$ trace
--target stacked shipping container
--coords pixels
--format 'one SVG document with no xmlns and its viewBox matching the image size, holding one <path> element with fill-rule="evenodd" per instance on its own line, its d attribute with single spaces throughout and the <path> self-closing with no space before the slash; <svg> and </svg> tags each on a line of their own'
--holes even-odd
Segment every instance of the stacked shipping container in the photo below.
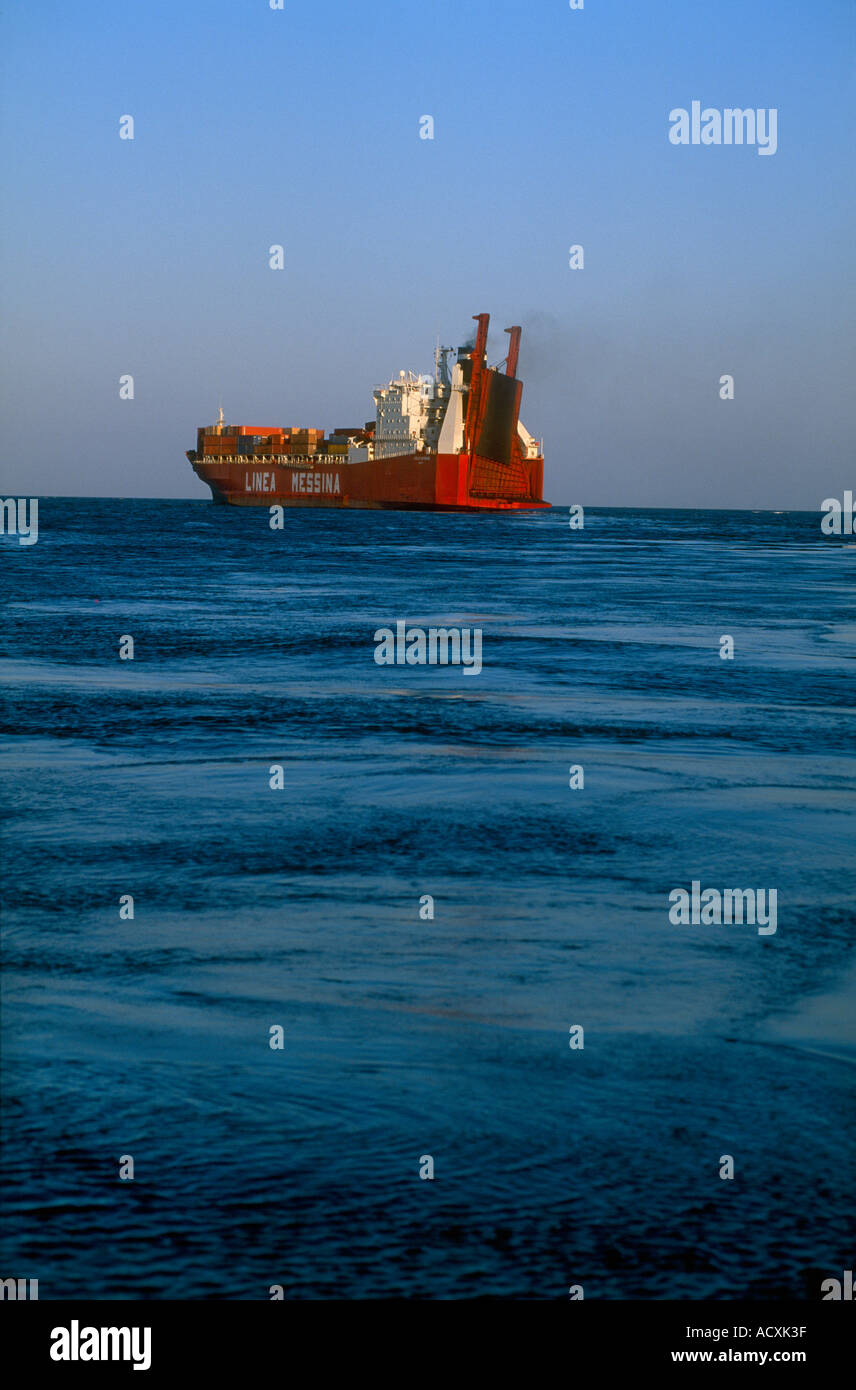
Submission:
<svg viewBox="0 0 856 1390">
<path fill-rule="evenodd" d="M 197 435 L 197 452 L 205 457 L 264 456 L 287 454 L 302 456 L 314 454 L 324 448 L 324 431 L 320 429 L 305 429 L 290 427 L 211 426 L 199 428 Z"/>
</svg>

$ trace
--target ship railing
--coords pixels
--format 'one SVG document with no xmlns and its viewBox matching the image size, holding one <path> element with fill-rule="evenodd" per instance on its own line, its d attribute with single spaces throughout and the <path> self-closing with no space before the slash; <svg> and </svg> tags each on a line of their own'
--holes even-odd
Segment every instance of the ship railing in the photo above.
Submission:
<svg viewBox="0 0 856 1390">
<path fill-rule="evenodd" d="M 330 454 L 318 452 L 314 454 L 300 455 L 291 454 L 269 455 L 246 454 L 208 455 L 196 453 L 196 460 L 216 463 L 226 461 L 236 463 L 242 462 L 246 465 L 275 465 L 305 469 L 307 464 L 346 464 L 350 462 L 346 454 Z M 436 456 L 436 448 L 423 450 L 403 450 L 405 455 L 422 459 Z M 375 455 L 376 460 L 400 455 Z M 195 451 L 187 451 L 188 455 Z"/>
<path fill-rule="evenodd" d="M 323 461 L 328 462 L 347 463 L 348 459 L 346 454 L 324 454 L 319 452 L 315 454 L 299 455 L 292 454 L 274 455 L 239 454 L 224 456 L 234 461 L 242 461 L 247 464 L 275 464 L 285 466 L 298 466 L 305 467 L 305 465 Z"/>
</svg>

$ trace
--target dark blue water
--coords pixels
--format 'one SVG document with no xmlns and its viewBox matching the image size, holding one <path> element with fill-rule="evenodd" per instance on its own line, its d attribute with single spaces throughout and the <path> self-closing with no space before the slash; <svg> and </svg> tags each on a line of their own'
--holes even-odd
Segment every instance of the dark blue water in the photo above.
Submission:
<svg viewBox="0 0 856 1390">
<path fill-rule="evenodd" d="M 295 511 L 273 532 L 266 514 L 188 502 L 70 501 L 43 501 L 37 546 L 4 538 L 3 650 L 7 674 L 3 902 L 3 1276 L 38 1278 L 40 1297 L 265 1298 L 276 1283 L 292 1298 L 512 1296 L 554 1300 L 581 1283 L 587 1298 L 818 1297 L 819 1281 L 852 1266 L 854 1139 L 853 685 L 855 548 L 820 533 L 819 514 L 595 511 L 573 532 L 563 511 L 508 517 Z M 396 621 L 482 628 L 484 669 L 377 666 L 372 634 Z M 704 886 L 777 889 L 778 929 L 670 924 L 668 893 L 696 879 Z M 569 790 L 569 765 L 584 766 L 585 789 Z M 135 1181 L 119 1181 L 119 1157 L 134 1157 Z M 121 635 L 134 636 L 135 660 L 118 660 Z M 120 895 L 134 895 L 135 919 L 119 920 Z M 569 1049 L 569 1027 L 585 1027 L 585 1050 Z M 734 660 L 719 658 L 721 635 L 735 637 Z M 420 1156 L 432 1155 L 435 1179 L 419 1179 Z M 271 764 L 283 765 L 284 789 L 269 788 Z M 423 894 L 435 898 L 434 920 L 418 916 Z M 719 1178 L 724 1154 L 734 1156 L 734 1180 Z M 284 1049 L 268 1046 L 274 1024 L 284 1028 Z"/>
</svg>

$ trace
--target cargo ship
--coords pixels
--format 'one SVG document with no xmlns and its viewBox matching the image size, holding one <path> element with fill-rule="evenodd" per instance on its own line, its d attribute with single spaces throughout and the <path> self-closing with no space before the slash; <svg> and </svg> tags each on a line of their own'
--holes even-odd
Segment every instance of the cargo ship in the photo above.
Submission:
<svg viewBox="0 0 856 1390">
<path fill-rule="evenodd" d="M 523 385 L 516 376 L 522 329 L 510 327 L 507 357 L 496 367 L 486 365 L 489 314 L 479 314 L 474 341 L 458 348 L 436 347 L 434 376 L 403 372 L 374 391 L 377 418 L 358 428 L 335 428 L 328 436 L 320 429 L 226 425 L 221 407 L 217 424 L 198 428 L 196 449 L 186 451 L 195 472 L 210 488 L 215 502 L 233 505 L 453 511 L 470 512 L 543 508 L 543 449 L 518 419 Z"/>
</svg>

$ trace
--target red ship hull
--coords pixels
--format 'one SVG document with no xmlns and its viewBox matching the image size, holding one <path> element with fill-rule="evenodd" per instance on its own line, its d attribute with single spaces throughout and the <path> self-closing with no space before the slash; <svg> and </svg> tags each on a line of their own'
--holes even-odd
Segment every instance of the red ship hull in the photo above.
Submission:
<svg viewBox="0 0 856 1390">
<path fill-rule="evenodd" d="M 329 456 L 296 460 L 279 458 L 203 457 L 190 450 L 187 454 L 197 475 L 210 487 L 215 501 L 240 506 L 272 506 L 371 509 L 462 511 L 538 509 L 551 505 L 541 498 L 543 459 L 517 459 L 511 467 L 466 454 L 410 454 L 364 462 L 332 461 Z"/>
</svg>

